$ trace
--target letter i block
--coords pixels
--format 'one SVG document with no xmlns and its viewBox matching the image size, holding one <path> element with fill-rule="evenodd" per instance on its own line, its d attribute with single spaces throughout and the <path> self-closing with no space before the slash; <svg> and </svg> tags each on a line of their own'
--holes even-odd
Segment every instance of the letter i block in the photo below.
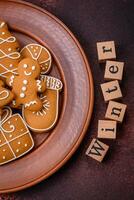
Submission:
<svg viewBox="0 0 134 200">
<path fill-rule="evenodd" d="M 104 78 L 106 80 L 122 80 L 123 73 L 124 63 L 125 62 L 110 61 L 106 61 L 105 71 Z"/>
<path fill-rule="evenodd" d="M 97 45 L 98 59 L 101 63 L 102 62 L 106 60 L 112 59 L 116 59 L 115 45 L 114 41 L 108 41 L 106 42 L 98 42 Z"/>
<path fill-rule="evenodd" d="M 100 162 L 102 162 L 102 161 L 106 154 L 109 148 L 109 146 L 101 142 L 97 139 L 93 139 L 86 152 L 86 155 L 93 158 L 94 159 Z"/>
<path fill-rule="evenodd" d="M 122 97 L 121 89 L 120 88 L 119 83 L 116 79 L 116 81 L 112 81 L 105 83 L 101 84 L 102 94 L 103 92 L 104 99 L 106 102 L 110 100 L 115 99 Z"/>
<path fill-rule="evenodd" d="M 99 120 L 98 123 L 98 138 L 114 139 L 116 138 L 116 131 L 117 123 L 116 121 L 106 120 Z"/>
<path fill-rule="evenodd" d="M 127 106 L 124 104 L 113 101 L 109 101 L 109 102 L 105 116 L 106 119 L 110 119 L 115 120 L 119 122 L 122 122 L 124 117 L 124 116 Z"/>
</svg>

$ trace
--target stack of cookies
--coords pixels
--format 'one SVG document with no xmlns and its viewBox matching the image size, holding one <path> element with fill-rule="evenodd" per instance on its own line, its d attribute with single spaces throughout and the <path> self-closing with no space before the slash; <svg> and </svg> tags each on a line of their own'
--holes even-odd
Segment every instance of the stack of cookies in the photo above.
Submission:
<svg viewBox="0 0 134 200">
<path fill-rule="evenodd" d="M 39 133 L 43 133 L 53 128 L 57 121 L 58 117 L 58 113 L 59 93 L 63 87 L 62 83 L 59 79 L 46 75 L 50 72 L 52 64 L 52 58 L 50 53 L 45 47 L 38 44 L 28 44 L 21 50 L 18 42 L 16 38 L 10 32 L 7 25 L 4 21 L 0 21 L 0 123 L 1 121 L 0 130 L 0 165 L 7 163 L 25 154 L 30 151 L 34 147 L 34 142 L 30 130 Z M 12 110 L 22 110 L 22 116 L 19 114 L 12 114 Z"/>
</svg>

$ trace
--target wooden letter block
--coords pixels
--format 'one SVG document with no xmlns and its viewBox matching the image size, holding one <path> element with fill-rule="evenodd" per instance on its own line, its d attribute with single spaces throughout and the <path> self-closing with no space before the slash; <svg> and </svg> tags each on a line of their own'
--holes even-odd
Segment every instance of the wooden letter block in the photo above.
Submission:
<svg viewBox="0 0 134 200">
<path fill-rule="evenodd" d="M 103 158 L 105 157 L 105 155 L 107 152 L 109 148 L 109 146 L 101 142 L 97 139 L 93 139 L 86 152 L 86 155 L 93 158 L 94 159 L 100 162 L 102 162 Z"/>
<path fill-rule="evenodd" d="M 125 62 L 110 61 L 106 61 L 105 73 L 104 78 L 107 80 L 122 80 L 123 73 L 124 63 Z"/>
<path fill-rule="evenodd" d="M 123 120 L 126 109 L 127 106 L 124 104 L 113 101 L 109 101 L 109 102 L 105 116 L 105 118 L 115 120 L 119 122 L 122 122 Z"/>
<path fill-rule="evenodd" d="M 98 125 L 98 138 L 99 138 L 115 139 L 116 137 L 116 131 L 117 123 L 116 121 L 106 120 L 99 120 Z"/>
<path fill-rule="evenodd" d="M 116 58 L 115 45 L 114 41 L 108 41 L 106 42 L 98 42 L 97 45 L 98 59 L 100 62 L 103 61 L 111 59 L 115 59 Z"/>
<path fill-rule="evenodd" d="M 106 102 L 110 100 L 115 99 L 122 97 L 121 89 L 120 88 L 119 83 L 116 79 L 116 81 L 112 81 L 105 83 L 101 84 L 102 94 L 103 92 L 104 99 Z"/>
</svg>

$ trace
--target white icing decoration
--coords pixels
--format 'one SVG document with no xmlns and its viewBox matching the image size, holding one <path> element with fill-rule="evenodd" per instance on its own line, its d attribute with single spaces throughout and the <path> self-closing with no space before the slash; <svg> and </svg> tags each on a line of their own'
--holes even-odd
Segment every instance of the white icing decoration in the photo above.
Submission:
<svg viewBox="0 0 134 200">
<path fill-rule="evenodd" d="M 36 80 L 39 93 L 41 90 L 42 85 L 41 87 L 41 81 L 40 80 Z"/>
<path fill-rule="evenodd" d="M 26 86 L 28 82 L 27 80 L 23 80 L 23 82 Z"/>
<path fill-rule="evenodd" d="M 16 149 L 17 154 L 19 151 L 19 149 Z"/>
<path fill-rule="evenodd" d="M 24 70 L 24 74 L 27 76 L 31 76 L 32 74 L 32 72 L 29 72 L 29 73 L 25 71 Z"/>
<path fill-rule="evenodd" d="M 16 75 L 18 75 L 17 71 L 16 73 L 17 69 L 17 68 L 10 70 L 1 64 L 0 63 L 0 67 L 2 67 L 5 71 L 0 74 L 0 76 L 4 77 L 5 78 L 6 78 L 5 74 L 10 73 Z"/>
<path fill-rule="evenodd" d="M 24 92 L 23 94 L 22 92 L 20 95 L 21 98 L 24 98 L 25 96 Z"/>
<path fill-rule="evenodd" d="M 9 135 L 10 139 L 12 136 L 13 135 Z"/>
<path fill-rule="evenodd" d="M 26 91 L 27 88 L 24 86 L 22 87 L 22 91 Z"/>
<path fill-rule="evenodd" d="M 34 66 L 32 66 L 32 70 L 34 71 L 36 67 Z"/>
<path fill-rule="evenodd" d="M 0 139 L 0 144 L 2 142 Z"/>
<path fill-rule="evenodd" d="M 5 150 L 7 149 L 3 149 L 3 152 L 7 151 Z"/>
<path fill-rule="evenodd" d="M 0 39 L 0 44 L 7 42 L 8 43 L 12 43 L 16 41 L 16 38 L 12 36 L 9 37 L 5 39 L 1 38 Z"/>
<path fill-rule="evenodd" d="M 15 76 L 13 74 L 10 78 L 10 80 L 9 85 L 12 86 Z"/>
<path fill-rule="evenodd" d="M 27 144 L 25 144 L 25 147 L 27 147 Z"/>
<path fill-rule="evenodd" d="M 4 90 L 0 92 L 0 96 L 5 93 L 4 97 L 0 97 L 0 100 L 3 100 L 8 98 L 9 96 L 9 91 L 8 90 Z"/>
<path fill-rule="evenodd" d="M 24 108 L 29 107 L 32 105 L 36 104 L 38 102 L 34 101 L 29 101 L 31 102 L 27 103 L 24 105 L 26 107 Z"/>
<path fill-rule="evenodd" d="M 18 144 L 20 145 L 21 143 L 19 140 Z"/>
<path fill-rule="evenodd" d="M 11 48 L 8 48 L 8 51 L 11 51 Z"/>
<path fill-rule="evenodd" d="M 5 160 L 5 158 L 7 157 L 3 156 L 3 160 Z"/>
<path fill-rule="evenodd" d="M 15 118 L 15 122 L 16 121 L 19 119 Z"/>
<path fill-rule="evenodd" d="M 8 124 L 11 124 L 10 120 L 9 122 L 8 120 Z"/>
<path fill-rule="evenodd" d="M 7 58 L 14 59 L 12 60 L 20 58 L 20 53 L 18 52 L 14 52 L 7 54 L 3 51 L 0 49 L 0 53 L 2 54 L 0 57 L 0 59 Z"/>
<path fill-rule="evenodd" d="M 5 24 L 5 22 L 3 22 L 0 24 L 0 28 L 2 28 Z"/>
<path fill-rule="evenodd" d="M 4 33 L 6 32 L 2 32 L 2 35 L 6 34 Z"/>
<path fill-rule="evenodd" d="M 13 64 L 10 64 L 9 67 L 13 67 Z"/>
<path fill-rule="evenodd" d="M 26 68 L 29 66 L 26 64 L 24 64 L 23 67 Z"/>
</svg>

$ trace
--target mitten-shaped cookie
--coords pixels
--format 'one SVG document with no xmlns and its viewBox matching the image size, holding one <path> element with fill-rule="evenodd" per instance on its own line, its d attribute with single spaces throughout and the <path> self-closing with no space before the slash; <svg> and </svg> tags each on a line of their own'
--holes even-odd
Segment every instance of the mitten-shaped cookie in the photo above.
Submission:
<svg viewBox="0 0 134 200">
<path fill-rule="evenodd" d="M 38 92 L 44 92 L 46 88 L 45 81 L 43 81 L 37 80 L 40 74 L 40 68 L 39 64 L 35 61 L 29 58 L 25 58 L 19 63 L 18 68 L 18 75 L 13 75 L 8 78 L 7 79 L 7 83 L 11 88 L 12 86 L 12 90 L 15 95 L 14 107 L 16 107 L 16 108 L 20 105 L 24 105 L 25 108 L 32 111 L 39 111 L 42 107 L 42 103 L 40 99 L 37 95 Z"/>
<path fill-rule="evenodd" d="M 2 109 L 1 111 L 2 107 L 3 107 L 11 102 L 14 96 L 12 92 L 4 87 L 4 83 L 1 79 L 0 82 L 0 115 L 2 111 Z"/>
<path fill-rule="evenodd" d="M 21 57 L 19 51 L 19 45 L 16 39 L 10 32 L 6 23 L 5 22 L 0 20 L 0 75 L 3 79 L 5 82 L 6 77 L 7 77 L 12 74 L 17 74 L 17 68 L 18 64 L 20 61 Z"/>
</svg>

